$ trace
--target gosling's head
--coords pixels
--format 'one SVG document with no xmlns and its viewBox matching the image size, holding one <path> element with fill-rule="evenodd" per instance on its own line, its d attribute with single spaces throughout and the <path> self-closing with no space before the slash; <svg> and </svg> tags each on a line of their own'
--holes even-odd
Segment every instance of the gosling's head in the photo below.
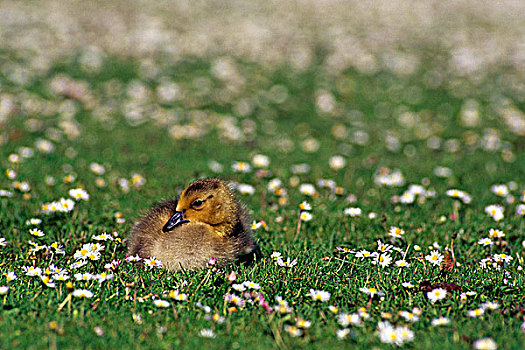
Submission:
<svg viewBox="0 0 525 350">
<path fill-rule="evenodd" d="M 163 232 L 168 232 L 179 226 L 189 222 L 207 224 L 213 226 L 219 235 L 226 235 L 225 229 L 231 226 L 236 219 L 237 209 L 237 204 L 233 195 L 228 185 L 218 179 L 211 178 L 199 180 L 192 183 L 182 192 L 176 207 L 176 212 L 163 227 Z"/>
</svg>

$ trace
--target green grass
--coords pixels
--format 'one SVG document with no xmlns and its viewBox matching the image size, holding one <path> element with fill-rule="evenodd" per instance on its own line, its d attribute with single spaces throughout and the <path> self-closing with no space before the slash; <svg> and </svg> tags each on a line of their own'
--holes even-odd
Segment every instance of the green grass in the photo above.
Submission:
<svg viewBox="0 0 525 350">
<path fill-rule="evenodd" d="M 3 275 L 0 284 L 11 288 L 1 299 L 0 348 L 200 348 L 349 348 L 392 347 L 381 343 L 376 333 L 378 321 L 387 320 L 396 325 L 408 324 L 416 337 L 405 346 L 416 348 L 469 348 L 476 339 L 490 336 L 501 348 L 520 349 L 525 340 L 521 329 L 524 313 L 524 272 L 517 267 L 523 265 L 524 218 L 513 213 L 524 189 L 525 160 L 523 139 L 507 129 L 494 107 L 490 81 L 459 96 L 446 86 L 432 88 L 424 86 L 423 71 L 407 79 L 383 72 L 368 77 L 351 71 L 332 78 L 315 69 L 300 73 L 286 67 L 267 72 L 254 64 L 237 63 L 245 83 L 226 100 L 219 98 L 228 85 L 211 74 L 209 61 L 189 60 L 175 65 L 161 64 L 158 78 L 142 78 L 136 62 L 108 58 L 99 73 L 85 73 L 74 57 L 56 65 L 46 76 L 36 78 L 29 86 L 18 86 L 0 75 L 1 91 L 14 97 L 17 108 L 0 124 L 2 172 L 11 168 L 19 174 L 15 181 L 27 181 L 32 188 L 26 195 L 13 189 L 13 197 L 0 197 L 0 235 L 8 240 L 0 252 L 0 273 L 15 272 L 19 278 L 8 283 Z M 255 220 L 264 220 L 268 226 L 255 232 L 264 256 L 250 266 L 231 266 L 219 272 L 146 270 L 141 264 L 123 263 L 113 272 L 116 278 L 102 283 L 74 281 L 75 272 L 101 273 L 112 259 L 124 259 L 126 238 L 134 220 L 158 200 L 173 197 L 193 179 L 210 176 L 255 186 L 255 195 L 239 195 Z M 248 304 L 231 313 L 223 295 L 233 291 L 225 276 L 232 271 L 237 273 L 237 283 L 247 280 L 256 282 L 271 307 L 279 295 L 294 309 L 290 314 L 268 313 L 260 306 Z M 391 243 L 387 233 L 392 225 L 405 229 L 404 237 L 392 243 L 403 251 L 391 253 L 395 262 L 405 253 L 411 267 L 401 270 L 393 264 L 383 268 L 349 254 L 338 253 L 336 247 L 376 251 L 378 239 Z M 171 128 L 195 122 L 194 111 L 204 111 L 212 121 L 199 138 L 175 140 L 164 126 L 150 118 L 159 107 L 178 116 Z M 118 232 L 123 242 L 106 242 L 102 258 L 74 271 L 69 269 L 74 252 L 103 232 Z M 49 81 L 59 73 L 88 83 L 90 99 L 83 102 L 49 92 Z M 144 123 L 131 127 L 121 111 L 132 99 L 125 91 L 131 82 L 140 82 L 150 91 L 142 102 Z M 38 277 L 25 276 L 21 266 L 35 265 L 44 269 L 52 263 L 69 271 L 72 288 L 58 281 L 55 288 L 46 287 Z M 341 313 L 353 313 L 363 306 L 371 316 L 345 340 L 337 340 L 336 331 L 342 328 L 328 306 L 336 305 Z M 73 212 L 47 215 L 41 213 L 41 205 L 68 196 L 68 189 L 83 187 L 91 199 L 77 203 Z M 421 283 L 453 283 L 477 294 L 462 300 L 459 291 L 449 291 L 447 299 L 432 304 L 420 287 Z M 444 256 L 454 236 L 454 254 L 458 265 L 449 273 L 416 258 L 427 255 L 435 241 Z M 255 170 L 245 174 L 231 171 L 233 161 L 250 161 L 257 152 L 271 157 L 268 177 L 258 176 Z M 303 195 L 289 180 L 315 184 L 320 179 L 332 179 L 346 191 L 338 196 L 316 185 L 319 192 L 314 198 Z M 407 185 L 391 188 L 374 185 L 374 174 L 380 166 L 401 169 Z M 185 95 L 178 101 L 158 103 L 153 92 L 164 76 L 178 83 Z M 410 204 L 393 203 L 392 196 L 400 196 L 411 183 L 434 189 L 437 196 Z M 468 96 L 480 104 L 480 123 L 469 127 L 460 123 L 460 111 Z M 244 135 L 244 140 L 230 141 L 215 126 L 229 116 Z M 164 309 L 153 306 L 153 297 L 169 300 L 167 293 L 178 286 L 189 298 Z M 479 261 L 497 252 L 514 257 L 506 267 L 480 269 Z M 338 103 L 333 112 L 321 113 L 314 102 L 320 90 L 330 91 Z M 48 245 L 56 241 L 64 246 L 65 255 L 40 252 L 29 254 L 29 239 Z M 491 192 L 491 184 L 515 182 L 513 205 Z M 282 180 L 288 194 L 287 204 L 281 205 L 278 197 L 267 190 L 268 181 L 276 176 Z M 473 202 L 456 208 L 445 191 L 455 187 L 472 194 Z M 302 337 L 293 338 L 286 332 L 285 325 L 294 325 L 296 316 L 313 322 Z M 297 238 L 298 205 L 305 199 L 312 205 L 313 220 L 303 223 Z M 134 171 L 145 177 L 146 185 L 123 192 L 117 179 L 129 179 Z M 499 308 L 478 318 L 469 318 L 466 313 L 487 301 L 499 302 Z M 476 244 L 494 227 L 507 234 L 489 249 Z M 23 146 L 33 147 L 35 155 L 17 164 L 9 163 L 8 156 Z M 33 217 L 41 218 L 45 237 L 32 239 L 25 221 Z M 497 223 L 483 212 L 488 204 L 505 205 L 505 218 Z M 270 255 L 275 251 L 298 261 L 292 269 L 276 266 Z M 38 138 L 54 138 L 55 152 L 45 155 L 33 145 Z M 200 302 L 225 318 L 224 324 L 210 321 L 194 303 Z M 57 112 L 27 111 L 28 101 L 47 102 Z M 420 320 L 410 325 L 397 312 L 421 308 Z M 308 294 L 311 288 L 330 292 L 330 302 L 314 302 Z M 329 158 L 337 154 L 346 156 L 346 167 L 337 171 L 328 167 Z M 375 287 L 385 292 L 384 298 L 370 300 L 360 287 Z M 69 298 L 73 289 L 87 288 L 95 294 L 91 299 Z M 492 150 L 480 146 L 492 131 L 502 146 Z M 389 150 L 384 146 L 387 131 L 398 138 L 399 150 Z M 272 100 L 275 84 L 286 87 L 288 97 L 283 101 Z M 444 315 L 452 319 L 449 326 L 431 327 L 431 319 Z M 321 147 L 315 152 L 305 152 L 301 144 L 313 137 Z M 311 169 L 307 174 L 292 174 L 291 164 L 307 163 Z M 63 121 L 73 121 L 80 127 L 76 138 L 68 135 Z M 441 179 L 432 172 L 436 166 L 449 166 L 453 174 Z M 103 122 L 93 117 L 100 105 L 113 110 Z M 418 118 L 412 125 L 400 123 L 402 112 L 412 111 Z M 238 103 L 244 99 L 253 106 L 249 114 L 238 116 Z M 347 207 L 360 207 L 364 215 L 353 218 L 342 214 Z M 224 173 L 214 174 L 207 165 L 211 159 L 224 165 Z M 346 137 L 337 138 L 330 132 L 335 124 L 346 127 Z M 437 150 L 426 147 L 430 136 L 440 137 L 442 146 Z M 102 164 L 107 172 L 99 176 L 89 170 L 93 161 Z M 67 100 L 77 108 L 71 117 L 61 113 Z M 214 340 L 198 336 L 203 328 L 214 329 Z M 446 151 L 446 141 L 454 139 L 459 145 L 457 152 Z M 356 142 L 355 133 L 365 131 L 369 137 L 367 143 Z M 2 175 L 0 189 L 9 189 L 13 181 Z M 72 184 L 62 181 L 68 173 L 76 176 Z M 35 131 L 27 127 L 36 120 L 42 125 Z M 54 176 L 56 185 L 46 185 L 46 176 Z M 409 281 L 416 287 L 410 291 L 400 284 Z M 96 186 L 97 177 L 105 179 L 106 187 Z M 121 212 L 125 223 L 116 223 L 116 213 Z M 355 194 L 356 203 L 347 203 L 348 194 Z M 255 125 L 254 132 L 247 133 L 246 127 Z M 523 103 L 512 101 L 523 110 Z"/>
</svg>

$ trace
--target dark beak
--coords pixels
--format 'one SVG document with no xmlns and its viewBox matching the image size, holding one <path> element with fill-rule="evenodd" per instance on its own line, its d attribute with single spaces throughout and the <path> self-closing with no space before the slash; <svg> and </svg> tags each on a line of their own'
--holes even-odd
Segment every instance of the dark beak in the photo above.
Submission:
<svg viewBox="0 0 525 350">
<path fill-rule="evenodd" d="M 172 230 L 176 227 L 185 223 L 189 223 L 189 220 L 184 220 L 183 217 L 183 211 L 177 211 L 168 221 L 164 226 L 162 230 L 162 231 L 166 233 Z"/>
</svg>

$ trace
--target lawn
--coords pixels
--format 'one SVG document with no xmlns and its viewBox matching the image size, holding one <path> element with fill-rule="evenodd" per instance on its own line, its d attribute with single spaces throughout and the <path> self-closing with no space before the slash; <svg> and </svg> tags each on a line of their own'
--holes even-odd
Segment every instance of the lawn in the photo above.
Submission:
<svg viewBox="0 0 525 350">
<path fill-rule="evenodd" d="M 432 58 L 424 59 L 408 75 L 383 68 L 368 72 L 350 68 L 335 72 L 326 69 L 327 54 L 321 47 L 308 67 L 300 69 L 286 64 L 271 66 L 250 59 L 188 56 L 174 63 L 160 56 L 150 60 L 80 50 L 52 60 L 47 69 L 38 73 L 28 57 L 7 51 L 0 52 L 0 238 L 0 348 L 49 349 L 188 348 L 385 348 L 402 347 L 422 349 L 462 348 L 521 349 L 525 340 L 525 231 L 525 123 L 523 91 L 508 83 L 511 69 L 504 66 L 486 73 L 482 80 L 457 77 L 436 81 Z M 177 197 L 190 181 L 214 176 L 230 182 L 247 208 L 263 255 L 254 262 L 198 271 L 167 272 L 126 255 L 127 236 L 135 220 L 159 200 Z"/>
</svg>

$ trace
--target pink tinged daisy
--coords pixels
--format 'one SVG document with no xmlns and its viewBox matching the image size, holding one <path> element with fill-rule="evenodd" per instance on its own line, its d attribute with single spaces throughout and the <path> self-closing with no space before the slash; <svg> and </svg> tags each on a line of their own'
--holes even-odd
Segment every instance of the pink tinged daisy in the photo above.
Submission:
<svg viewBox="0 0 525 350">
<path fill-rule="evenodd" d="M 7 242 L 6 244 L 6 239 L 2 237 L 0 237 L 0 246 L 6 246 Z"/>
<path fill-rule="evenodd" d="M 30 241 L 28 241 L 30 248 L 29 249 L 30 253 L 34 253 L 44 250 L 48 249 L 46 245 L 41 245 L 37 243 Z"/>
<path fill-rule="evenodd" d="M 450 324 L 450 319 L 446 317 L 440 317 L 436 318 L 431 321 L 431 325 L 435 327 L 438 326 L 444 326 Z"/>
<path fill-rule="evenodd" d="M 156 307 L 162 308 L 166 308 L 170 306 L 170 303 L 168 301 L 160 299 L 155 299 L 153 302 Z"/>
<path fill-rule="evenodd" d="M 44 232 L 36 228 L 30 229 L 30 234 L 36 237 L 41 237 L 45 236 Z"/>
<path fill-rule="evenodd" d="M 441 288 L 437 288 L 429 292 L 427 292 L 427 296 L 429 300 L 433 303 L 434 303 L 443 299 L 446 298 L 447 294 L 447 292 L 445 289 Z"/>
<path fill-rule="evenodd" d="M 89 290 L 85 289 L 75 289 L 72 294 L 74 297 L 81 298 L 91 298 L 93 297 L 93 293 Z"/>
<path fill-rule="evenodd" d="M 432 265 L 437 266 L 439 266 L 443 260 L 444 258 L 445 257 L 436 250 L 433 250 L 429 255 L 425 256 L 425 260 L 429 261 Z"/>
</svg>

